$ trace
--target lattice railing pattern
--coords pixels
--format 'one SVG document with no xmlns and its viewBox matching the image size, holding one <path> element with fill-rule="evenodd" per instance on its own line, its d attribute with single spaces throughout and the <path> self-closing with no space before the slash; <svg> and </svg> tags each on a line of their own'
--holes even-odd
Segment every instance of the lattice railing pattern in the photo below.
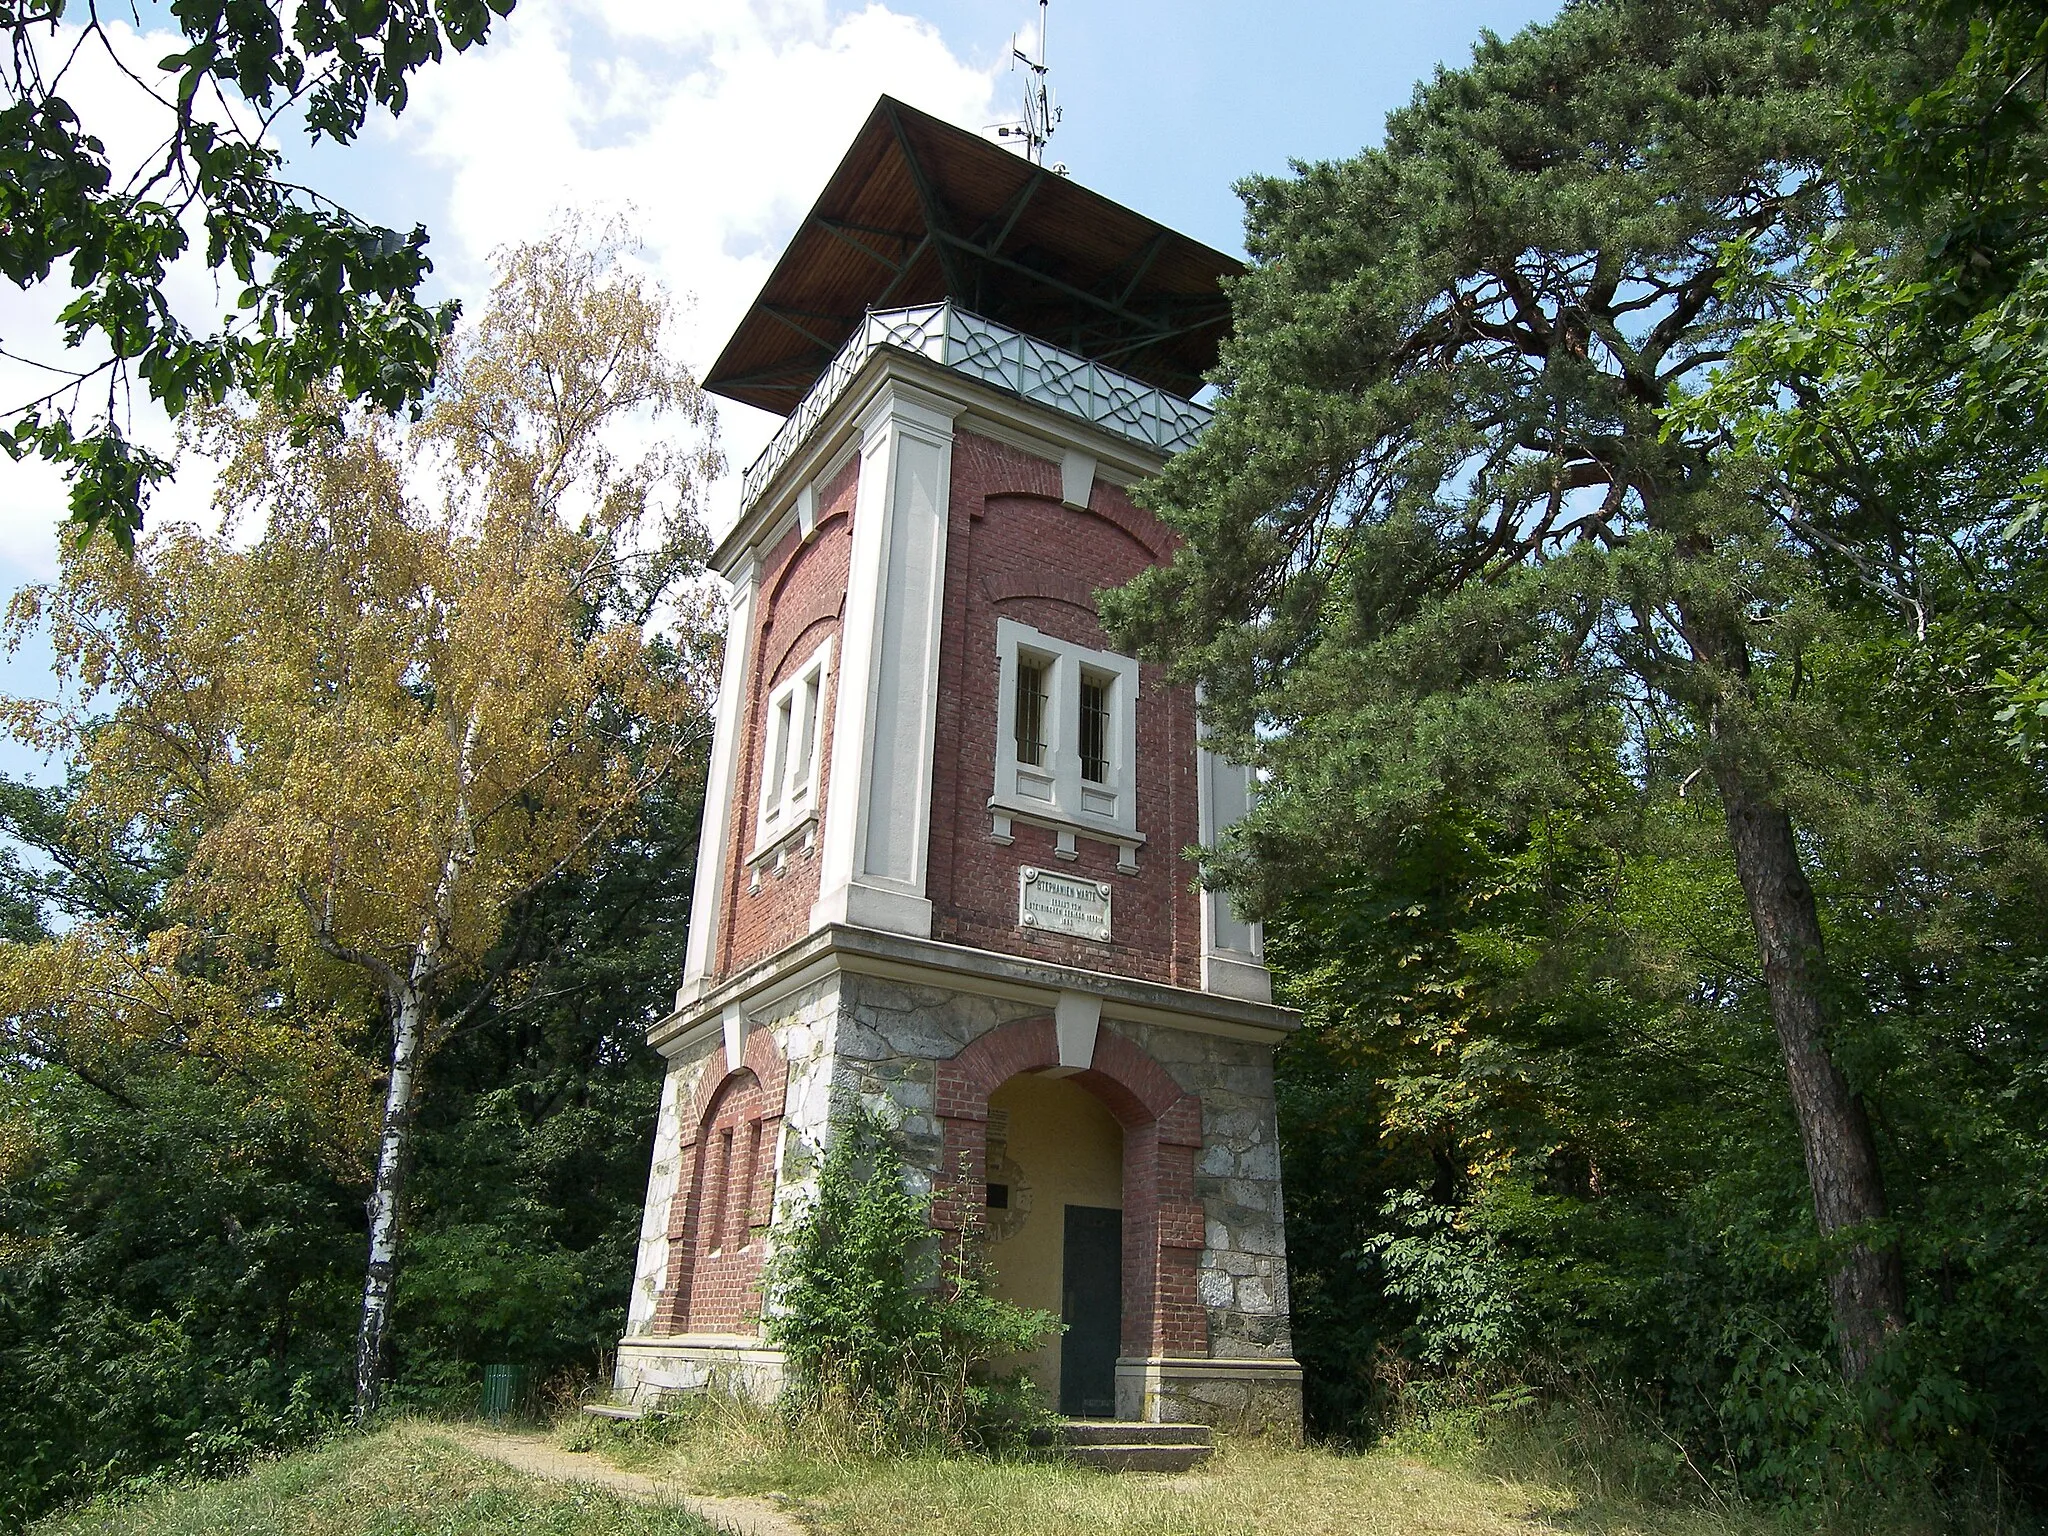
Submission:
<svg viewBox="0 0 2048 1536">
<path fill-rule="evenodd" d="M 1030 401 L 1052 408 L 1163 453 L 1177 453 L 1192 445 L 1211 417 L 1208 409 L 1095 362 L 1005 327 L 948 302 L 935 305 L 871 312 L 743 477 L 742 506 L 750 508 L 876 350 L 884 346 L 910 352 Z"/>
</svg>

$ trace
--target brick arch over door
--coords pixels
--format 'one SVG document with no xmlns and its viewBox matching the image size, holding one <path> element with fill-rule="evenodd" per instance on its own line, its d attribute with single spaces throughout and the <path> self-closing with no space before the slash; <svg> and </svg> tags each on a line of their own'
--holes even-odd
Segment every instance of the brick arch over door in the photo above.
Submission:
<svg viewBox="0 0 2048 1536">
<path fill-rule="evenodd" d="M 750 1032 L 739 1064 L 729 1068 L 723 1043 L 714 1052 L 682 1117 L 681 1168 L 668 1219 L 669 1258 L 659 1329 L 660 1334 L 753 1332 L 758 1327 L 765 1230 L 773 1205 L 788 1069 L 768 1030 Z"/>
<path fill-rule="evenodd" d="M 1091 1068 L 1065 1078 L 1102 1101 L 1124 1128 L 1122 1353 L 1126 1356 L 1207 1356 L 1208 1317 L 1197 1296 L 1196 1273 L 1204 1236 L 1203 1212 L 1194 1192 L 1194 1162 L 1201 1143 L 1201 1106 L 1149 1054 L 1105 1026 L 1099 1029 Z M 934 1204 L 934 1223 L 955 1231 L 984 1199 L 989 1094 L 1013 1076 L 1060 1066 L 1054 1020 L 1043 1018 L 1012 1022 L 982 1036 L 954 1057 L 936 1064 L 936 1105 L 943 1133 L 941 1196 Z"/>
</svg>

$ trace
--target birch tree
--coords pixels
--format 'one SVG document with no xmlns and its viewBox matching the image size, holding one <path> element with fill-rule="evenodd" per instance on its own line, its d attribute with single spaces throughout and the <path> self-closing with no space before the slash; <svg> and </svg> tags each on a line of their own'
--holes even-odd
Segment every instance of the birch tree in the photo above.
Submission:
<svg viewBox="0 0 2048 1536">
<path fill-rule="evenodd" d="M 480 970 L 512 908 L 619 828 L 653 787 L 697 758 L 707 741 L 714 640 L 705 620 L 697 491 L 718 466 L 707 406 L 692 377 L 663 352 L 666 299 L 625 270 L 616 238 L 583 246 L 572 229 L 503 255 L 489 306 L 444 360 L 445 387 L 415 429 L 359 413 L 308 436 L 301 413 L 273 405 L 209 423 L 209 445 L 223 456 L 220 535 L 170 527 L 143 543 L 132 561 L 104 544 L 69 551 L 58 582 L 16 597 L 11 624 L 47 626 L 73 700 L 66 708 L 9 707 L 16 733 L 68 751 L 84 772 L 76 810 L 190 849 L 174 897 L 199 919 L 294 975 L 373 1001 L 390 1038 L 368 1205 L 368 1251 L 355 1365 L 358 1414 L 375 1408 L 402 1244 L 404 1183 L 421 1075 L 436 1046 L 490 994 Z M 613 444 L 653 423 L 683 431 L 630 456 Z M 469 1002 L 443 1009 L 458 982 Z"/>
</svg>

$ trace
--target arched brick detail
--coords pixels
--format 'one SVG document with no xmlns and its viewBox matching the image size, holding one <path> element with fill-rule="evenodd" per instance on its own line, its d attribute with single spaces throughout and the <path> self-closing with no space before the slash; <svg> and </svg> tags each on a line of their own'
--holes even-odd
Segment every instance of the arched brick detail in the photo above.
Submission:
<svg viewBox="0 0 2048 1536">
<path fill-rule="evenodd" d="M 824 513 L 814 526 L 812 535 L 807 539 L 796 533 L 786 534 L 785 538 L 794 540 L 794 548 L 790 556 L 777 567 L 764 588 L 762 595 L 770 619 L 781 604 L 784 593 L 797 569 L 827 538 L 851 538 L 852 511 L 849 506 Z"/>
<path fill-rule="evenodd" d="M 1067 1078 L 1099 1098 L 1124 1127 L 1122 1352 L 1127 1356 L 1208 1354 L 1207 1314 L 1196 1292 L 1196 1271 L 1204 1237 L 1204 1217 L 1194 1189 L 1194 1161 L 1202 1140 L 1200 1099 L 1184 1092 L 1159 1063 L 1135 1044 L 1105 1028 L 1098 1030 L 1091 1067 Z M 942 1168 L 932 1214 L 935 1224 L 950 1231 L 962 1228 L 985 1199 L 988 1099 L 996 1088 L 1016 1075 L 1059 1067 L 1055 1021 L 1039 1017 L 999 1026 L 935 1067 L 935 1107 L 942 1129 Z"/>
<path fill-rule="evenodd" d="M 815 653 L 825 638 L 837 639 L 839 615 L 836 611 L 811 618 L 801 628 L 775 629 L 764 633 L 764 657 L 763 676 L 773 688 L 786 679 L 784 669 L 795 659 L 799 665 Z"/>
<path fill-rule="evenodd" d="M 1031 572 L 997 572 L 984 575 L 981 580 L 982 593 L 993 607 L 1021 598 L 1035 598 L 1063 602 L 1094 617 L 1098 616 L 1093 587 L 1079 578 L 1043 570 Z"/>
<path fill-rule="evenodd" d="M 971 514 L 978 517 L 1003 510 L 999 503 L 1008 500 L 1027 500 L 1047 503 L 1078 517 L 1094 517 L 1114 527 L 1142 551 L 1150 564 L 1164 563 L 1174 551 L 1171 533 L 1154 519 L 1122 502 L 1121 498 L 1091 493 L 1089 505 L 1085 511 L 1067 506 L 1062 498 L 1058 465 L 1036 460 L 1052 473 L 1045 478 L 1045 488 L 987 489 Z"/>
<path fill-rule="evenodd" d="M 723 1042 L 712 1052 L 683 1116 L 680 1149 L 684 1162 L 668 1213 L 669 1269 L 657 1326 L 660 1334 L 749 1331 L 759 1320 L 759 1279 L 766 1245 L 749 1239 L 748 1228 L 765 1225 L 773 1206 L 787 1086 L 787 1064 L 769 1030 L 750 1031 L 738 1067 L 729 1069 Z"/>
</svg>

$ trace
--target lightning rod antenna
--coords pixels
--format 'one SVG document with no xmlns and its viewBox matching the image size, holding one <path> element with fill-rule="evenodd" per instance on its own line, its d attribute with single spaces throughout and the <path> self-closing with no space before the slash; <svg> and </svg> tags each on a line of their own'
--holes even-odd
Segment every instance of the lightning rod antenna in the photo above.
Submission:
<svg viewBox="0 0 2048 1536">
<path fill-rule="evenodd" d="M 1020 140 L 1022 153 L 1032 164 L 1043 164 L 1045 148 L 1062 118 L 1064 109 L 1053 102 L 1048 79 L 1049 69 L 1046 44 L 1049 0 L 1039 0 L 1039 39 L 1035 58 L 1017 46 L 1014 34 L 1012 40 L 1012 68 L 1022 65 L 1026 72 L 1022 119 L 997 125 L 994 131 L 998 138 Z M 1065 164 L 1056 164 L 1050 168 L 1057 174 L 1066 175 Z"/>
</svg>

